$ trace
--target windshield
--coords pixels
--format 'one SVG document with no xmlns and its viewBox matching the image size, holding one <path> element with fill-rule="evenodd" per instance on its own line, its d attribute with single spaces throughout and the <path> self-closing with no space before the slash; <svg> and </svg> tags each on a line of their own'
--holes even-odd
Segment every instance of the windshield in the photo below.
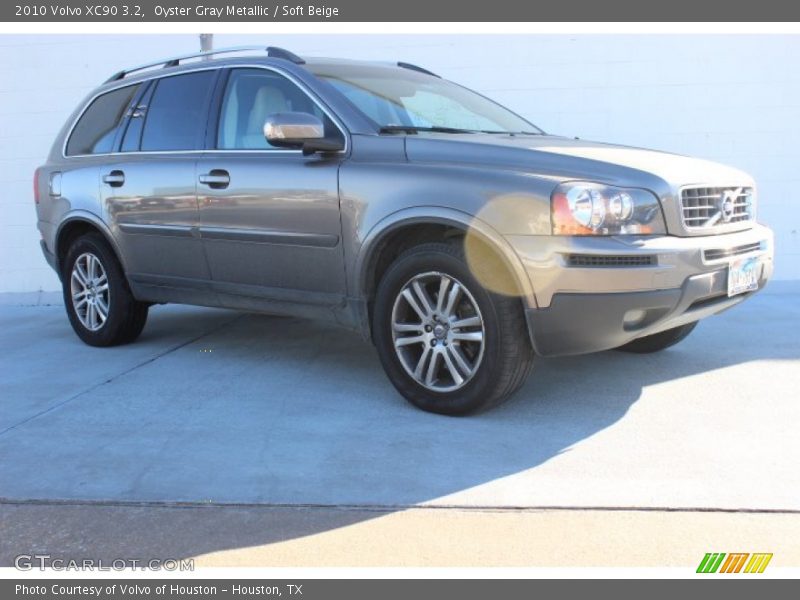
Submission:
<svg viewBox="0 0 800 600">
<path fill-rule="evenodd" d="M 408 69 L 370 65 L 346 65 L 308 64 L 309 68 L 314 74 L 330 83 L 358 109 L 373 121 L 383 132 L 425 130 L 433 130 L 454 133 L 476 131 L 498 133 L 523 133 L 542 134 L 541 130 L 507 109 L 480 95 L 460 86 L 442 79 Z"/>
</svg>

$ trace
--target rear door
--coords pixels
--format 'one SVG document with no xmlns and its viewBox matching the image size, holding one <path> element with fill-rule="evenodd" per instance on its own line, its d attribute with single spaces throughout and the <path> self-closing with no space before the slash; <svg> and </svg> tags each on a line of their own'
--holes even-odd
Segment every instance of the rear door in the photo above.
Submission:
<svg viewBox="0 0 800 600">
<path fill-rule="evenodd" d="M 129 277 L 137 283 L 176 288 L 202 288 L 209 281 L 209 273 L 198 231 L 199 219 L 196 191 L 196 172 L 198 155 L 204 140 L 208 109 L 218 72 L 206 69 L 159 78 L 149 83 L 146 91 L 131 110 L 125 131 L 120 142 L 119 154 L 101 170 L 101 187 L 111 226 L 126 257 Z"/>
</svg>

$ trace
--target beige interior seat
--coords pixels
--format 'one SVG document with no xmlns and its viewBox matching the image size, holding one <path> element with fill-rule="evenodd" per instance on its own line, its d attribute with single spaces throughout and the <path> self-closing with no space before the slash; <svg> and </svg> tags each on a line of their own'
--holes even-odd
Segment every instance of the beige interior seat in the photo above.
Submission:
<svg viewBox="0 0 800 600">
<path fill-rule="evenodd" d="M 263 127 L 268 115 L 281 112 L 289 112 L 291 108 L 284 93 L 278 88 L 271 86 L 263 86 L 256 92 L 253 104 L 248 117 L 247 126 L 242 136 L 241 146 L 246 149 L 268 147 L 264 137 Z"/>
</svg>

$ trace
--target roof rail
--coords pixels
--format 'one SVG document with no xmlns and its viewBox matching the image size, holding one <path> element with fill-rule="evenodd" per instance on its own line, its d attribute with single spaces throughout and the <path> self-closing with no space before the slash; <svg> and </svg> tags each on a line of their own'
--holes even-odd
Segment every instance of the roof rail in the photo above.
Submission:
<svg viewBox="0 0 800 600">
<path fill-rule="evenodd" d="M 273 47 L 271 46 L 266 48 L 268 57 L 284 59 L 299 65 L 305 64 L 305 60 L 293 53 L 288 50 L 278 47 Z"/>
<path fill-rule="evenodd" d="M 172 57 L 126 69 L 118 72 L 107 79 L 105 83 L 121 80 L 132 73 L 155 67 L 159 67 L 166 68 L 178 66 L 182 61 L 191 59 L 211 57 L 220 54 L 224 54 L 246 52 L 267 52 L 267 57 L 288 60 L 297 64 L 305 64 L 304 60 L 293 53 L 287 50 L 277 47 L 249 46 L 240 46 L 200 52 Z"/>
<path fill-rule="evenodd" d="M 398 62 L 397 65 L 399 67 L 415 71 L 429 75 L 434 77 L 441 78 L 440 76 L 428 70 L 413 64 L 405 62 Z"/>
</svg>

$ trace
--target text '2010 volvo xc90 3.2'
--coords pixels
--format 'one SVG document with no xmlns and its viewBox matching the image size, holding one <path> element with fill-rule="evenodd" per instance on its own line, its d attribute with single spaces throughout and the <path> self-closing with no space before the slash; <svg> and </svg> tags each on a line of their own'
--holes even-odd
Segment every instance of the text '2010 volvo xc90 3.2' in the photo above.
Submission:
<svg viewBox="0 0 800 600">
<path fill-rule="evenodd" d="M 67 122 L 35 179 L 36 207 L 44 254 L 61 278 L 68 317 L 77 335 L 89 345 L 106 346 L 131 342 L 142 332 L 151 305 L 173 302 L 328 319 L 357 330 L 373 341 L 390 380 L 402 395 L 421 409 L 446 414 L 466 414 L 496 405 L 521 387 L 536 355 L 557 356 L 613 349 L 653 353 L 686 338 L 699 320 L 734 306 L 763 286 L 772 273 L 772 232 L 756 222 L 756 189 L 749 175 L 719 164 L 661 152 L 551 136 L 497 103 L 414 65 L 301 58 L 281 48 L 240 48 L 172 59 L 119 72 L 89 95 Z"/>
</svg>

